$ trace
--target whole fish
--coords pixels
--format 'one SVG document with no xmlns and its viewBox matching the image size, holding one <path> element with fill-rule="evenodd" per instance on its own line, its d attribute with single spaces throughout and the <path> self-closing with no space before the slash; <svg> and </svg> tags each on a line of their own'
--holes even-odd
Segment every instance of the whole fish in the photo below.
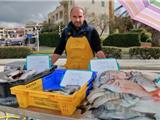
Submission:
<svg viewBox="0 0 160 120">
<path fill-rule="evenodd" d="M 122 80 L 126 80 L 130 78 L 130 73 L 128 73 L 121 71 L 106 71 L 102 73 L 101 74 L 99 78 L 100 85 L 103 85 L 105 83 L 109 80 L 113 80 L 117 79 Z"/>
<path fill-rule="evenodd" d="M 0 72 L 0 83 L 5 83 L 12 80 L 12 79 L 9 78 L 4 72 Z"/>
<path fill-rule="evenodd" d="M 130 79 L 132 81 L 138 84 L 143 87 L 146 91 L 150 92 L 157 89 L 156 84 L 155 86 L 154 82 L 151 81 L 144 78 L 141 72 L 131 72 L 132 76 Z"/>
<path fill-rule="evenodd" d="M 108 80 L 104 85 L 100 86 L 100 88 L 104 88 L 110 90 L 114 92 L 122 93 L 126 93 L 135 95 L 141 97 L 150 97 L 150 94 L 146 91 L 139 85 L 131 81 L 127 80 Z"/>
<path fill-rule="evenodd" d="M 113 100 L 117 100 L 121 98 L 121 94 L 117 93 L 113 93 L 112 91 L 112 93 L 108 93 L 95 99 L 95 100 L 92 106 L 94 108 L 96 108 L 100 106 L 109 101 Z"/>
<path fill-rule="evenodd" d="M 26 79 L 31 77 L 35 75 L 36 74 L 36 70 L 30 70 L 26 71 L 17 79 L 22 80 L 26 80 Z"/>
<path fill-rule="evenodd" d="M 92 115 L 93 113 L 95 117 L 100 119 L 107 120 L 115 119 L 118 120 L 116 119 L 121 120 L 125 120 L 129 119 L 128 120 L 132 118 L 143 116 L 145 116 L 145 114 L 131 110 L 128 108 L 121 106 L 120 103 L 122 101 L 116 100 L 107 102 L 104 104 L 100 106 L 96 109 L 95 108 L 92 112 Z"/>
<path fill-rule="evenodd" d="M 152 99 L 141 99 L 136 103 L 138 104 L 136 104 L 132 107 L 131 108 L 131 109 L 139 112 L 148 113 L 152 113 L 159 114 L 160 115 L 159 111 L 160 113 L 160 102 L 158 101 L 156 101 Z"/>
<path fill-rule="evenodd" d="M 104 89 L 98 88 L 91 91 L 91 92 L 87 97 L 88 102 L 91 104 L 95 101 L 95 99 L 101 96 L 104 96 L 106 94 L 106 90 Z"/>
<path fill-rule="evenodd" d="M 122 96 L 122 101 L 121 105 L 124 107 L 131 107 L 135 105 L 135 103 L 136 105 L 138 101 L 139 103 L 140 98 L 131 94 L 124 94 L 124 93 L 120 96 Z"/>
<path fill-rule="evenodd" d="M 153 81 L 160 76 L 159 75 L 158 73 L 148 72 L 141 72 L 142 77 L 143 77 L 148 80 L 151 81 Z"/>
</svg>

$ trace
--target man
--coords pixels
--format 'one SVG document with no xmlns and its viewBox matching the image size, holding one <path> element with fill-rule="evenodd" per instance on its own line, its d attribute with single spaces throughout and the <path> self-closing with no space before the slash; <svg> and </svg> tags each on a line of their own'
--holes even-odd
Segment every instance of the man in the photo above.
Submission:
<svg viewBox="0 0 160 120">
<path fill-rule="evenodd" d="M 62 33 L 61 39 L 59 44 L 56 49 L 52 57 L 52 61 L 54 64 L 63 52 L 64 50 L 66 51 L 67 59 L 65 66 L 68 69 L 88 69 L 88 65 L 91 58 L 92 59 L 94 57 L 94 53 L 97 53 L 95 54 L 97 58 L 105 58 L 105 55 L 101 49 L 100 40 L 99 36 L 96 30 L 91 26 L 89 26 L 85 20 L 84 11 L 82 8 L 78 7 L 74 7 L 71 9 L 70 16 L 71 22 L 69 22 L 69 23 Z"/>
</svg>

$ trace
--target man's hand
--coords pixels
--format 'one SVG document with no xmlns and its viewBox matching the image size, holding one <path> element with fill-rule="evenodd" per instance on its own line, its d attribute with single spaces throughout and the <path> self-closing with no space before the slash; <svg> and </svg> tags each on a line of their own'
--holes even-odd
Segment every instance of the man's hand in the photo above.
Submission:
<svg viewBox="0 0 160 120">
<path fill-rule="evenodd" d="M 52 57 L 52 62 L 53 64 L 57 61 L 60 56 L 59 54 L 53 54 Z"/>
<path fill-rule="evenodd" d="M 101 50 L 97 52 L 96 55 L 97 58 L 106 58 L 106 56 L 102 50 Z"/>
</svg>

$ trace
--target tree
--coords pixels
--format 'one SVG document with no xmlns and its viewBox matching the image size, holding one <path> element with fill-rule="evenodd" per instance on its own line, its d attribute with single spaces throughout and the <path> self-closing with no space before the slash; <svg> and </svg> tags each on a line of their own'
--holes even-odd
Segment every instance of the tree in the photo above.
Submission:
<svg viewBox="0 0 160 120">
<path fill-rule="evenodd" d="M 103 35 L 104 31 L 106 31 L 107 26 L 109 21 L 108 20 L 108 16 L 107 16 L 104 14 L 97 15 L 95 12 L 90 13 L 92 12 L 88 12 L 88 9 L 90 8 L 84 8 L 84 14 L 86 15 L 88 23 L 93 25 L 94 26 L 95 26 L 98 31 L 101 37 Z"/>
<path fill-rule="evenodd" d="M 120 33 L 131 31 L 129 30 L 133 29 L 133 22 L 129 16 L 122 16 L 124 17 L 119 16 L 115 16 L 114 21 L 110 21 L 109 23 L 110 27 L 110 33 L 115 33 L 115 31 L 122 32 Z"/>
<path fill-rule="evenodd" d="M 108 16 L 107 16 L 103 14 L 98 17 L 100 18 L 97 26 L 98 28 L 99 26 L 101 33 L 100 31 L 100 36 L 102 36 L 102 35 L 105 30 L 107 26 L 108 24 L 109 26 L 109 23 Z"/>
<path fill-rule="evenodd" d="M 131 20 L 132 27 L 131 26 L 130 23 L 129 23 L 125 21 L 123 22 L 126 22 L 125 25 L 129 25 L 127 28 L 128 29 L 132 28 L 133 26 L 134 30 L 135 29 L 143 28 L 152 33 L 152 45 L 155 46 L 160 46 L 160 32 L 154 29 L 153 28 L 146 25 L 140 22 L 133 20 L 130 18 Z M 126 28 L 127 27 L 123 26 L 124 25 L 120 22 L 120 24 L 118 23 L 119 24 L 115 24 L 120 20 L 120 18 L 125 16 L 126 17 L 128 16 L 129 18 L 129 15 L 125 9 L 124 12 L 116 16 L 116 21 L 114 21 L 110 23 L 110 27 L 113 27 L 113 29 L 111 28 L 112 30 L 110 31 L 114 31 L 115 27 L 119 25 L 121 26 L 117 27 L 117 28 L 121 30 L 118 31 L 122 32 L 123 27 L 124 29 L 123 33 L 124 32 L 127 30 L 125 30 Z M 115 12 L 118 12 L 124 7 L 121 5 L 115 9 Z"/>
<path fill-rule="evenodd" d="M 160 46 L 160 32 L 146 25 L 142 24 L 142 27 L 146 29 L 146 30 L 151 32 L 152 36 L 152 45 L 155 46 Z"/>
</svg>

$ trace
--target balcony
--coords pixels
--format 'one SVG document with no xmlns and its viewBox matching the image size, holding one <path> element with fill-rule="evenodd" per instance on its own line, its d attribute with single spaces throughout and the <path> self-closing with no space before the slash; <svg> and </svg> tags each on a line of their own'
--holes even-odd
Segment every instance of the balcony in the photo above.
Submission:
<svg viewBox="0 0 160 120">
<path fill-rule="evenodd" d="M 66 0 L 61 0 L 60 3 L 60 4 L 64 6 L 68 4 L 68 1 Z"/>
</svg>

